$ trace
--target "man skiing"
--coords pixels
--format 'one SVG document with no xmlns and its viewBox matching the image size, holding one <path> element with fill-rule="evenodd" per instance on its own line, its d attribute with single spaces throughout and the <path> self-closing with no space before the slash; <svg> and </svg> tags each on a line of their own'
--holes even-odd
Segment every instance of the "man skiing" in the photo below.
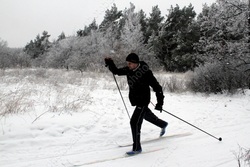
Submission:
<svg viewBox="0 0 250 167">
<path fill-rule="evenodd" d="M 168 123 L 160 119 L 154 114 L 152 112 L 148 107 L 150 100 L 150 87 L 152 87 L 154 92 L 156 92 L 157 103 L 155 107 L 156 110 L 162 111 L 164 97 L 163 93 L 162 88 L 154 76 L 148 65 L 143 61 L 139 61 L 138 55 L 134 53 L 130 53 L 126 58 L 127 66 L 122 68 L 117 68 L 112 59 L 110 58 L 105 58 L 105 62 L 111 72 L 116 75 L 127 75 L 127 80 L 129 87 L 129 99 L 132 106 L 136 106 L 130 121 L 131 131 L 132 131 L 133 145 L 132 151 L 126 152 L 127 155 L 133 155 L 141 153 L 142 149 L 140 141 L 140 137 L 141 127 L 143 120 L 144 119 L 157 126 L 161 128 L 160 136 L 163 136 L 165 134 L 165 130 L 168 124 Z"/>
</svg>

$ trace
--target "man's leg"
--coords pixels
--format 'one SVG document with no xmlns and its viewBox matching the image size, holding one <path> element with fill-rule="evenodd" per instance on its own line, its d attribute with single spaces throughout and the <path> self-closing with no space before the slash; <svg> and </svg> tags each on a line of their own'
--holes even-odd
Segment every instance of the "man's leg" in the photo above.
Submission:
<svg viewBox="0 0 250 167">
<path fill-rule="evenodd" d="M 145 113 L 146 110 L 144 109 L 147 107 L 138 107 L 138 105 L 135 109 L 130 121 L 131 128 L 133 140 L 133 151 L 137 151 L 143 149 L 141 148 L 140 137 L 141 127 Z"/>
<path fill-rule="evenodd" d="M 153 124 L 161 128 L 165 128 L 168 124 L 168 123 L 160 119 L 147 107 L 144 109 L 146 110 L 145 114 L 144 119 Z"/>
</svg>

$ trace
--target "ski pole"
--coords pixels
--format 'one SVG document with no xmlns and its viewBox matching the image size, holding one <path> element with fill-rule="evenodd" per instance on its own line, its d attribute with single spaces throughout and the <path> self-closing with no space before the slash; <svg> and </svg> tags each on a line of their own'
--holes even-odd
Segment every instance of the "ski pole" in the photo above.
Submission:
<svg viewBox="0 0 250 167">
<path fill-rule="evenodd" d="M 218 138 L 211 134 L 203 130 L 192 124 L 188 122 L 173 114 L 163 109 L 161 110 L 176 118 L 182 121 L 195 128 L 201 131 L 214 138 L 220 141 L 222 141 L 222 138 L 220 137 Z M 154 107 L 155 105 L 151 102 Z"/>
<path fill-rule="evenodd" d="M 130 120 L 130 116 L 127 108 L 123 97 L 120 90 L 119 86 L 116 79 L 115 75 L 113 73 L 113 77 L 117 86 L 119 93 L 123 102 L 125 108 L 128 116 Z"/>
</svg>

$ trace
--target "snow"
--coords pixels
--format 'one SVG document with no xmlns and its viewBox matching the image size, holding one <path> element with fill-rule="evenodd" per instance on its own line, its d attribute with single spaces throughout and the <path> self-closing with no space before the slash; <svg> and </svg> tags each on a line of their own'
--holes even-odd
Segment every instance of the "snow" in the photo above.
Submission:
<svg viewBox="0 0 250 167">
<path fill-rule="evenodd" d="M 129 119 L 115 85 L 112 80 L 112 76 L 102 75 L 98 77 L 82 78 L 77 84 L 68 82 L 49 82 L 41 80 L 37 81 L 26 77 L 22 78 L 5 76 L 1 78 L 0 85 L 1 90 L 0 99 L 6 104 L 12 100 L 18 99 L 24 105 L 21 112 L 9 114 L 0 117 L 1 128 L 0 133 L 0 167 L 7 167 L 70 167 L 77 166 L 104 167 L 136 167 L 140 166 L 147 167 L 184 167 L 188 166 L 197 167 L 228 167 L 238 166 L 236 154 L 239 154 L 239 147 L 249 149 L 250 145 L 250 91 L 246 90 L 244 94 L 240 93 L 234 95 L 220 94 L 207 95 L 198 93 L 174 93 L 164 92 L 165 98 L 164 109 L 213 135 L 218 138 L 222 137 L 222 142 L 165 113 L 159 113 L 150 105 L 155 114 L 169 123 L 166 134 L 168 136 L 179 134 L 192 134 L 180 137 L 171 137 L 142 144 L 143 154 L 131 157 L 124 157 L 124 153 L 130 150 L 130 147 L 118 147 L 118 145 L 131 143 L 132 138 L 130 130 Z M 144 121 L 141 135 L 142 141 L 158 138 L 160 131 L 158 127 Z M 123 89 L 122 93 L 130 115 L 132 115 L 133 110 L 127 97 L 128 91 Z M 152 102 L 157 101 L 152 92 Z M 2 98 L 7 94 L 8 98 Z M 6 110 L 6 106 L 0 110 Z"/>
</svg>

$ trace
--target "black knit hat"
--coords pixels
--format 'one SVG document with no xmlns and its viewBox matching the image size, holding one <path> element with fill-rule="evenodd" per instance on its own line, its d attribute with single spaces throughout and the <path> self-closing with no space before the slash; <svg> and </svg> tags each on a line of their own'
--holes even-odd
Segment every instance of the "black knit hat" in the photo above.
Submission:
<svg viewBox="0 0 250 167">
<path fill-rule="evenodd" d="M 126 58 L 126 61 L 134 63 L 139 63 L 139 59 L 138 55 L 134 53 L 130 53 Z"/>
</svg>

